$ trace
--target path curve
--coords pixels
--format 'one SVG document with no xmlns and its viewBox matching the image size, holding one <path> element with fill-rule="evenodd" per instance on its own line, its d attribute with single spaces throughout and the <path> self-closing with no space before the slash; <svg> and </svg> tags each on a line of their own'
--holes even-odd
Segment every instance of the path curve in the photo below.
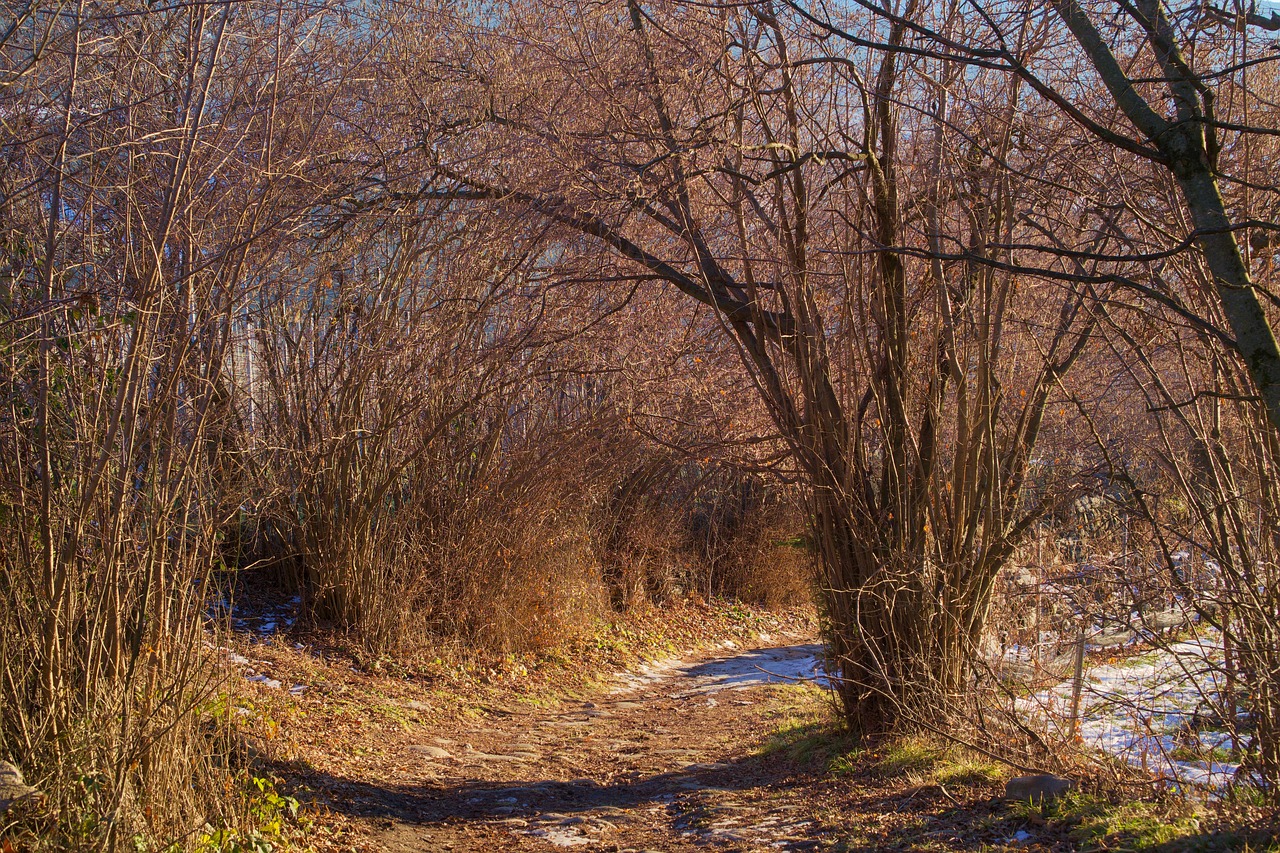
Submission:
<svg viewBox="0 0 1280 853">
<path fill-rule="evenodd" d="M 587 850 L 629 851 L 730 849 L 809 850 L 819 846 L 802 804 L 788 800 L 784 761 L 756 750 L 774 726 L 762 711 L 776 691 L 821 680 L 820 645 L 807 643 L 744 650 L 711 659 L 656 662 L 626 675 L 585 701 L 567 702 L 552 710 L 495 712 L 485 719 L 400 746 L 404 776 L 378 785 L 334 779 L 328 786 L 378 827 L 377 842 L 396 853 L 424 851 Z"/>
</svg>

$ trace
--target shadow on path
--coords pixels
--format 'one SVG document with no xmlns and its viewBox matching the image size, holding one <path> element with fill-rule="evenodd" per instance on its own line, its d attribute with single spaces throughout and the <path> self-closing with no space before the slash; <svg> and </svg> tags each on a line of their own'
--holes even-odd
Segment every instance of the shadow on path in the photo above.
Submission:
<svg viewBox="0 0 1280 853">
<path fill-rule="evenodd" d="M 641 804 L 668 804 L 680 795 L 705 791 L 721 792 L 750 790 L 785 781 L 788 775 L 776 762 L 754 756 L 727 763 L 698 764 L 651 776 L 616 780 L 602 784 L 590 779 L 518 781 L 467 780 L 417 784 L 373 783 L 332 775 L 305 764 L 276 763 L 271 767 L 291 788 L 312 790 L 333 810 L 364 818 L 384 818 L 422 825 L 444 821 L 522 817 L 548 812 L 570 814 L 607 809 L 631 809 Z"/>
</svg>

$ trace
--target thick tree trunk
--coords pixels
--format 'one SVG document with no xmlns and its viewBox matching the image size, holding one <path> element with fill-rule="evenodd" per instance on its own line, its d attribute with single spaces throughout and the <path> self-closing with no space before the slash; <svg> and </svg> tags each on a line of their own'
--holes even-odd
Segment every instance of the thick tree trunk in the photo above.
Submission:
<svg viewBox="0 0 1280 853">
<path fill-rule="evenodd" d="M 1217 296 L 1236 341 L 1238 350 L 1265 406 L 1271 424 L 1280 430 L 1280 350 L 1235 237 L 1216 179 L 1207 166 L 1194 160 L 1174 164 L 1174 172 L 1199 235 L 1198 241 L 1214 279 Z"/>
<path fill-rule="evenodd" d="M 939 585 L 937 568 L 897 551 L 876 531 L 858 528 L 839 501 L 820 493 L 815 495 L 815 542 L 822 568 L 820 601 L 829 653 L 839 669 L 837 688 L 848 727 L 857 737 L 943 726 L 958 707 L 961 688 L 970 671 L 972 647 L 966 628 L 981 625 L 987 608 L 983 595 L 967 596 Z"/>
</svg>

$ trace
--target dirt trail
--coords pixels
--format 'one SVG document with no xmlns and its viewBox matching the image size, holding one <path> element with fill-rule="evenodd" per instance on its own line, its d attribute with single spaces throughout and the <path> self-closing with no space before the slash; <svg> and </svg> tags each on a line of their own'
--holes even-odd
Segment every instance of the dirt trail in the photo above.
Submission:
<svg viewBox="0 0 1280 853">
<path fill-rule="evenodd" d="M 399 763 L 410 769 L 401 777 L 378 782 L 329 779 L 324 786 L 347 803 L 351 811 L 375 822 L 378 842 L 393 851 L 474 851 L 588 849 L 627 851 L 706 849 L 708 844 L 728 849 L 806 850 L 818 847 L 808 806 L 783 783 L 791 769 L 784 758 L 760 753 L 758 747 L 775 726 L 766 718 L 781 689 L 817 676 L 819 646 L 807 644 L 749 650 L 720 658 L 655 665 L 629 675 L 590 699 L 543 711 L 495 712 L 483 721 L 397 745 Z"/>
</svg>

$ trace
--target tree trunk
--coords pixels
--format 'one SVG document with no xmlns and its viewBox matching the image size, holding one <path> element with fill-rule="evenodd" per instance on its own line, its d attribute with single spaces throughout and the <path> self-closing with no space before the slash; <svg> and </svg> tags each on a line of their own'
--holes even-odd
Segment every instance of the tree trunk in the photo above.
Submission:
<svg viewBox="0 0 1280 853">
<path fill-rule="evenodd" d="M 1174 164 L 1173 170 L 1199 235 L 1198 240 L 1214 280 L 1219 301 L 1236 340 L 1237 348 L 1258 391 L 1273 426 L 1280 430 L 1280 349 L 1236 240 L 1216 178 L 1205 164 L 1195 159 Z"/>
<path fill-rule="evenodd" d="M 975 597 L 944 587 L 940 573 L 921 558 L 910 558 L 870 531 L 850 522 L 853 517 L 830 492 L 814 494 L 815 545 L 821 566 L 820 608 L 831 660 L 838 668 L 837 690 L 848 727 L 857 737 L 943 725 L 957 707 L 962 685 L 969 673 L 972 649 L 968 628 L 982 625 L 987 599 L 980 593 Z"/>
</svg>

